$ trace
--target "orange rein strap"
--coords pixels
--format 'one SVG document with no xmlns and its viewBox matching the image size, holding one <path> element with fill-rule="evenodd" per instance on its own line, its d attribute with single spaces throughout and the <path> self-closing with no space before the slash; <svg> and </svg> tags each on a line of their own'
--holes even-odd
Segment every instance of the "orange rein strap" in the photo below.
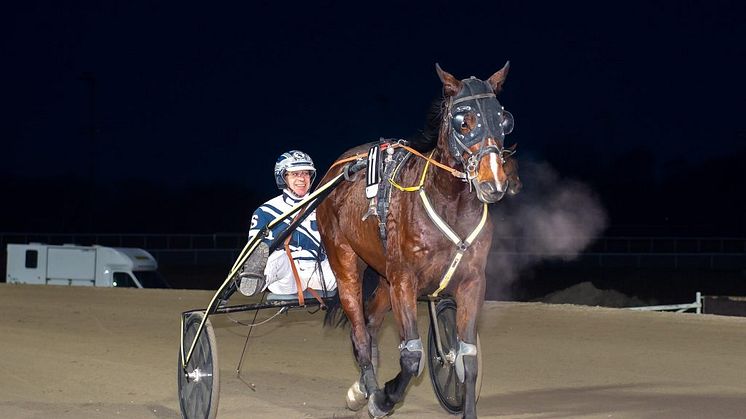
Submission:
<svg viewBox="0 0 746 419">
<path fill-rule="evenodd" d="M 415 155 L 428 161 L 439 168 L 449 172 L 454 176 L 462 179 L 466 179 L 466 174 L 453 168 L 439 162 L 429 157 L 422 154 L 416 150 L 406 145 L 399 143 L 394 143 L 389 145 L 389 147 L 399 148 L 403 148 Z M 351 161 L 352 161 L 367 157 L 367 153 L 360 153 L 337 161 L 333 163 L 330 169 L 338 165 Z"/>
<path fill-rule="evenodd" d="M 305 303 L 304 294 L 304 290 L 302 286 L 302 282 L 292 255 L 289 245 L 292 235 L 290 233 L 284 243 L 284 249 L 289 261 L 295 280 L 297 291 L 299 305 L 303 306 Z M 326 306 L 318 293 L 313 289 L 309 287 L 308 290 L 311 295 L 319 302 L 321 308 L 325 308 Z M 304 211 L 302 210 L 297 212 L 293 220 L 294 221 L 298 219 Z"/>
<path fill-rule="evenodd" d="M 288 257 L 289 261 L 295 280 L 297 291 L 299 304 L 304 306 L 304 298 L 302 286 L 299 274 L 291 252 L 289 246 L 290 241 L 292 237 L 292 232 L 284 242 L 284 248 L 285 252 Z M 298 219 L 303 211 L 302 210 L 297 212 L 293 220 L 294 221 Z"/>
</svg>

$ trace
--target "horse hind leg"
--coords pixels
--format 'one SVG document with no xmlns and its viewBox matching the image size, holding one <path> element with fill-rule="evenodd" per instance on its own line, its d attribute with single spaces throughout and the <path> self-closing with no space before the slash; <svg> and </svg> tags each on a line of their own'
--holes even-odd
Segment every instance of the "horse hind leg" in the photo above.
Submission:
<svg viewBox="0 0 746 419">
<path fill-rule="evenodd" d="M 330 255 L 330 262 L 335 269 L 337 276 L 338 287 L 340 302 L 350 323 L 353 353 L 361 371 L 361 377 L 349 389 L 347 395 L 347 406 L 352 410 L 358 410 L 364 406 L 369 395 L 378 389 L 378 384 L 376 379 L 372 361 L 371 338 L 366 325 L 363 302 L 363 293 L 362 272 L 364 267 L 363 263 L 350 248 L 347 252 L 338 251 L 348 245 L 340 245 L 334 255 Z"/>
<path fill-rule="evenodd" d="M 378 384 L 372 359 L 372 353 L 371 349 L 370 338 L 365 330 L 366 338 L 364 342 L 354 342 L 357 340 L 363 340 L 352 330 L 353 347 L 353 351 L 361 371 L 360 379 L 354 382 L 352 386 L 348 389 L 346 402 L 349 409 L 356 411 L 366 405 L 369 395 L 375 393 L 378 388 Z M 366 349 L 368 350 L 361 350 L 361 348 Z"/>
<path fill-rule="evenodd" d="M 390 309 L 390 303 L 387 283 L 378 277 L 378 285 L 373 294 L 373 297 L 367 306 L 366 313 L 366 320 L 367 330 L 370 337 L 371 360 L 374 376 L 377 377 L 379 361 L 379 354 L 377 340 L 377 336 L 383 321 L 385 315 Z M 347 405 L 349 409 L 356 411 L 367 404 L 368 394 L 372 394 L 365 387 L 363 383 L 365 378 L 361 373 L 361 378 L 352 384 L 347 393 Z"/>
<path fill-rule="evenodd" d="M 378 333 L 382 325 L 385 315 L 391 308 L 388 283 L 380 277 L 378 279 L 378 285 L 371 300 L 368 304 L 366 310 L 366 323 L 369 335 L 371 336 L 371 358 L 376 376 L 378 373 L 379 358 L 378 343 Z"/>
<path fill-rule="evenodd" d="M 368 408 L 370 415 L 377 418 L 387 416 L 403 398 L 407 387 L 412 378 L 420 374 L 424 366 L 423 345 L 418 333 L 416 319 L 417 312 L 416 301 L 416 294 L 413 288 L 404 284 L 411 284 L 411 281 L 398 281 L 398 285 L 392 285 L 391 304 L 398 324 L 402 341 L 399 347 L 400 351 L 400 371 L 395 378 L 387 382 L 382 390 L 375 391 L 368 401 Z"/>
</svg>

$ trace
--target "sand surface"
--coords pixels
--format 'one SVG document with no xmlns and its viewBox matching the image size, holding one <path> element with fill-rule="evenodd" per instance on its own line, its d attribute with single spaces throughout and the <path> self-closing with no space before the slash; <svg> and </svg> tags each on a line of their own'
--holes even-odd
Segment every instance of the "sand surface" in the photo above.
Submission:
<svg viewBox="0 0 746 419">
<path fill-rule="evenodd" d="M 503 418 L 746 418 L 746 319 L 705 315 L 632 311 L 568 305 L 492 302 L 485 305 L 480 322 L 484 377 L 478 408 L 480 417 Z M 0 284 L 0 418 L 180 418 L 176 383 L 180 312 L 205 306 L 213 294 L 209 291 L 104 289 Z M 344 405 L 345 390 L 359 376 L 351 352 L 347 329 L 321 329 L 322 313 L 311 314 L 302 310 L 278 317 L 253 331 L 240 376 L 235 375 L 247 329 L 232 320 L 248 320 L 249 314 L 215 316 L 214 323 L 219 349 L 220 381 L 219 418 L 367 418 L 367 414 L 348 411 Z M 452 417 L 439 408 L 426 371 L 409 389 L 404 403 L 397 408 L 393 417 L 438 419 Z M 392 377 L 398 369 L 397 337 L 390 316 L 382 337 L 381 382 Z M 420 332 L 426 337 L 426 312 L 420 309 Z"/>
</svg>

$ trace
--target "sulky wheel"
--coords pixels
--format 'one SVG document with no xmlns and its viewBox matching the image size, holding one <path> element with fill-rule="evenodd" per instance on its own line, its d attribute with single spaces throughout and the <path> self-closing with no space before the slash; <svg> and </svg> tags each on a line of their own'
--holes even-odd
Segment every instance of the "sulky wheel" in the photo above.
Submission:
<svg viewBox="0 0 746 419">
<path fill-rule="evenodd" d="M 219 370 L 215 334 L 208 318 L 194 349 L 191 357 L 184 370 L 182 366 L 181 352 L 179 356 L 178 371 L 178 388 L 180 408 L 182 417 L 188 419 L 214 419 L 217 415 L 219 395 Z M 204 315 L 201 311 L 188 314 L 184 322 L 183 341 L 185 356 L 191 346 Z"/>
<path fill-rule="evenodd" d="M 440 300 L 435 308 L 436 322 L 431 321 L 428 339 L 428 364 L 430 378 L 437 398 L 442 407 L 451 414 L 459 414 L 463 411 L 465 388 L 464 384 L 459 381 L 454 365 L 456 354 L 458 350 L 456 322 L 456 303 L 451 299 Z M 482 361 L 481 346 L 477 335 L 477 359 L 478 371 L 475 391 L 477 400 L 481 391 L 482 377 Z M 436 337 L 432 324 L 438 325 L 444 356 L 439 356 L 436 342 Z"/>
</svg>

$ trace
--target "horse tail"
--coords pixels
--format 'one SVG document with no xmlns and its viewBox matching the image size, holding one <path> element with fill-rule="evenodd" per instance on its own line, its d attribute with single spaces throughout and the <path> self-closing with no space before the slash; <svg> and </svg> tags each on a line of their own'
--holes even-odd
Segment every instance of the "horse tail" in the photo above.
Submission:
<svg viewBox="0 0 746 419">
<path fill-rule="evenodd" d="M 338 289 L 337 294 L 328 302 L 323 324 L 324 327 L 344 327 L 350 322 L 341 306 Z M 378 286 L 379 276 L 375 271 L 368 267 L 363 273 L 363 295 L 364 309 L 367 309 L 367 303 L 373 296 Z"/>
<path fill-rule="evenodd" d="M 327 302 L 326 307 L 326 311 L 323 324 L 324 327 L 339 327 L 347 322 L 347 317 L 341 309 L 341 305 L 338 291 L 335 295 L 331 300 Z"/>
</svg>

